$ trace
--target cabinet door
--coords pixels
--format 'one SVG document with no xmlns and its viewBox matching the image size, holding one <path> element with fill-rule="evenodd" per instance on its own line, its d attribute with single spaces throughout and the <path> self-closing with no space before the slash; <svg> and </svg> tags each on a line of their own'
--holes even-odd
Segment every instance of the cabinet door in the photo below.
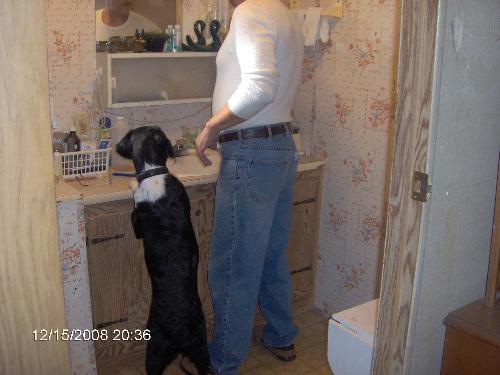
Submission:
<svg viewBox="0 0 500 375">
<path fill-rule="evenodd" d="M 313 305 L 316 269 L 316 261 L 320 220 L 319 216 L 321 205 L 321 168 L 316 170 L 299 172 L 297 176 L 294 194 L 294 200 L 292 212 L 292 228 L 287 253 L 292 284 L 294 314 L 310 309 Z"/>
<path fill-rule="evenodd" d="M 104 358 L 112 356 L 118 352 L 130 351 L 140 343 L 129 341 L 127 337 L 116 337 L 120 340 L 114 340 L 113 330 L 125 330 L 145 329 L 151 297 L 151 286 L 144 260 L 142 241 L 136 239 L 132 228 L 130 216 L 134 203 L 130 200 L 87 206 L 85 210 L 88 253 L 89 279 L 90 285 L 93 323 L 95 329 L 108 329 L 108 341 L 95 341 L 96 358 Z"/>
<path fill-rule="evenodd" d="M 215 188 L 213 184 L 186 188 L 190 197 L 191 207 L 191 215 L 199 249 L 198 282 L 198 291 L 202 303 L 206 321 L 208 337 L 210 338 L 212 334 L 214 321 L 212 304 L 208 284 L 208 261 L 210 249 L 210 242 L 213 218 L 215 193 Z"/>
</svg>

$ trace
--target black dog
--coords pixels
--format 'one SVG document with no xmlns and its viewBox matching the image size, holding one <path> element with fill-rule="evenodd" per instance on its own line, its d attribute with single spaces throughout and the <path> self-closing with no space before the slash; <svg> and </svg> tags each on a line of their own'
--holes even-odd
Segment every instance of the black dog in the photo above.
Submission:
<svg viewBox="0 0 500 375">
<path fill-rule="evenodd" d="M 169 173 L 165 165 L 168 157 L 174 157 L 171 143 L 159 127 L 141 127 L 132 130 L 117 144 L 116 150 L 119 155 L 133 160 L 139 185 L 134 194 L 135 208 L 132 214 L 132 224 L 137 238 L 143 238 L 146 264 L 152 281 L 152 300 L 147 327 L 150 331 L 151 337 L 147 344 L 146 355 L 146 369 L 148 375 L 161 375 L 165 368 L 180 354 L 190 359 L 200 374 L 207 374 L 209 370 L 209 357 L 207 342 L 205 320 L 197 287 L 197 272 L 199 252 L 190 217 L 190 203 L 186 192 L 181 182 Z"/>
</svg>

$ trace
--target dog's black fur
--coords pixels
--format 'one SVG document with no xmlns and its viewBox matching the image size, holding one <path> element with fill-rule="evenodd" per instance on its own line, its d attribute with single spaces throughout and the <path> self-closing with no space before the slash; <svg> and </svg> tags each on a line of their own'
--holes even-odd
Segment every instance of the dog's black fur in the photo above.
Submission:
<svg viewBox="0 0 500 375">
<path fill-rule="evenodd" d="M 200 374 L 207 374 L 209 369 L 209 355 L 207 347 L 206 326 L 197 287 L 198 247 L 190 218 L 190 203 L 186 192 L 181 182 L 169 173 L 156 178 L 162 179 L 164 184 L 164 194 L 154 202 L 144 201 L 136 202 L 132 217 L 132 222 L 136 237 L 143 238 L 146 264 L 152 281 L 153 294 L 147 326 L 152 336 L 147 344 L 146 357 L 146 369 L 148 375 L 161 375 L 166 367 L 180 354 L 189 358 L 197 368 Z M 133 161 L 137 173 L 143 172 L 146 166 L 165 166 L 167 157 L 173 157 L 172 144 L 159 127 L 141 127 L 132 130 L 117 144 L 116 149 L 118 154 Z"/>
</svg>

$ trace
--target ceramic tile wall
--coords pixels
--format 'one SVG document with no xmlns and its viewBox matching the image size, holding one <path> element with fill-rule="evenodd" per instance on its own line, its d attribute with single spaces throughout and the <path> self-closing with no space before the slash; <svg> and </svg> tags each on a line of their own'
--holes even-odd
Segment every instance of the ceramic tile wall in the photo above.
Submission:
<svg viewBox="0 0 500 375">
<path fill-rule="evenodd" d="M 400 8 L 396 0 L 343 0 L 344 18 L 331 20 L 330 41 L 325 44 L 318 42 L 315 48 L 307 48 L 302 75 L 302 82 L 294 108 L 295 119 L 302 131 L 305 150 L 310 153 L 321 154 L 327 158 L 325 172 L 316 297 L 316 305 L 327 315 L 377 297 L 385 230 L 384 226 L 392 134 L 394 126 L 395 90 Z M 304 7 L 309 5 L 315 1 L 304 1 Z"/>
</svg>

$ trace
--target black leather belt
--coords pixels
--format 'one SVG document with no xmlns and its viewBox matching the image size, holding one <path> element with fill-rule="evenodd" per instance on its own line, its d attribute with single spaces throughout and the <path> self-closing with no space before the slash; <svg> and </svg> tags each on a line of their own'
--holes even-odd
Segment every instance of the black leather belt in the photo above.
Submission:
<svg viewBox="0 0 500 375">
<path fill-rule="evenodd" d="M 255 138 L 267 138 L 272 136 L 289 132 L 291 133 L 291 127 L 290 123 L 280 123 L 278 124 L 268 125 L 233 131 L 221 134 L 219 138 L 219 143 L 222 143 L 235 140 L 243 140 Z"/>
</svg>

